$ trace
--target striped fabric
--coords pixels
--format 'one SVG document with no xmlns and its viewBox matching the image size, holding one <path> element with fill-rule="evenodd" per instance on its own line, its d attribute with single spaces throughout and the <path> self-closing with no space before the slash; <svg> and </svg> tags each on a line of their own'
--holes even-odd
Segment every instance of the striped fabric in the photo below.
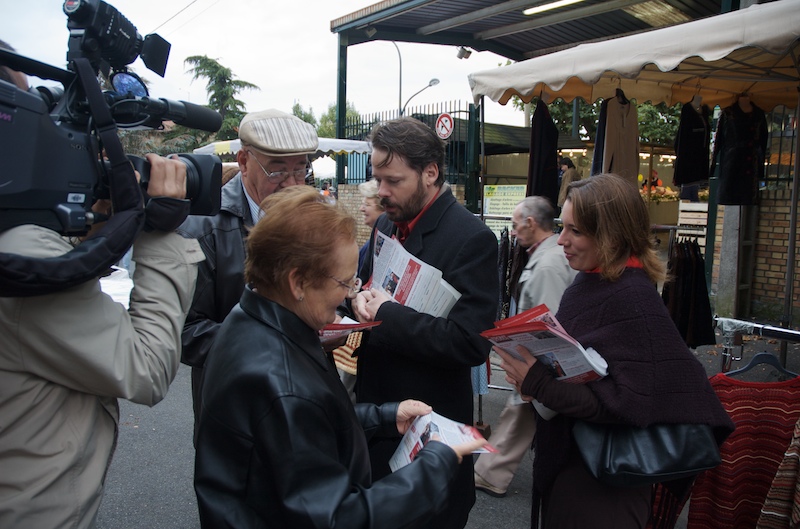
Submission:
<svg viewBox="0 0 800 529">
<path fill-rule="evenodd" d="M 722 462 L 718 467 L 699 476 L 692 489 L 687 529 L 730 529 L 755 527 L 767 494 L 792 437 L 795 424 L 800 416 L 800 376 L 787 381 L 762 383 L 740 381 L 718 373 L 710 379 L 712 386 L 736 425 L 736 429 L 721 447 Z"/>
<path fill-rule="evenodd" d="M 357 375 L 357 357 L 353 356 L 354 351 L 360 346 L 363 333 L 358 331 L 349 334 L 346 343 L 333 351 L 333 358 L 337 367 L 346 373 L 354 376 Z"/>
<path fill-rule="evenodd" d="M 795 425 L 793 438 L 779 467 L 766 498 L 756 528 L 759 529 L 794 529 L 800 527 L 800 419 Z"/>
</svg>

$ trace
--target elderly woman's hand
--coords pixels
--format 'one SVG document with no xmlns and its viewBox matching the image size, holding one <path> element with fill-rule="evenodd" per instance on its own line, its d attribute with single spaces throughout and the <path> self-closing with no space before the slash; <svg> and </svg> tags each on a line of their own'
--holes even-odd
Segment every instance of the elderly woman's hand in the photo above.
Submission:
<svg viewBox="0 0 800 529">
<path fill-rule="evenodd" d="M 423 402 L 416 400 L 409 399 L 400 402 L 397 413 L 397 417 L 396 419 L 398 432 L 402 435 L 408 430 L 415 419 L 419 416 L 423 416 L 432 412 L 432 408 Z"/>
<path fill-rule="evenodd" d="M 467 456 L 486 445 L 488 441 L 484 438 L 480 438 L 462 444 L 451 446 L 457 455 L 459 464 L 462 462 L 464 456 Z"/>
<path fill-rule="evenodd" d="M 522 360 L 518 359 L 510 353 L 497 346 L 492 348 L 502 359 L 500 366 L 506 373 L 506 380 L 515 387 L 518 392 L 525 397 L 520 390 L 521 385 L 531 367 L 537 362 L 536 358 L 523 346 L 517 344 L 516 350 Z"/>
<path fill-rule="evenodd" d="M 383 290 L 373 288 L 359 292 L 352 302 L 353 311 L 357 319 L 361 322 L 370 322 L 375 320 L 375 317 L 380 307 L 383 303 L 391 301 L 391 297 Z"/>
</svg>

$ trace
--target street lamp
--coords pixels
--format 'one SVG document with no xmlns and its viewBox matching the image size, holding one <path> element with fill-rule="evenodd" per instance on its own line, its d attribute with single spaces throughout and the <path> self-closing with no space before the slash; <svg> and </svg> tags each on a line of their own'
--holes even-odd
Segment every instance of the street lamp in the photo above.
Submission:
<svg viewBox="0 0 800 529">
<path fill-rule="evenodd" d="M 395 47 L 397 51 L 399 64 L 399 70 L 398 93 L 398 110 L 401 117 L 402 115 L 402 59 L 401 54 L 399 48 L 395 42 L 391 41 Z"/>
<path fill-rule="evenodd" d="M 402 107 L 400 111 L 400 116 L 403 116 L 405 109 L 408 104 L 414 97 L 422 92 L 428 88 L 437 85 L 440 81 L 436 78 L 432 78 L 429 82 L 427 86 L 424 87 L 411 96 Z"/>
</svg>

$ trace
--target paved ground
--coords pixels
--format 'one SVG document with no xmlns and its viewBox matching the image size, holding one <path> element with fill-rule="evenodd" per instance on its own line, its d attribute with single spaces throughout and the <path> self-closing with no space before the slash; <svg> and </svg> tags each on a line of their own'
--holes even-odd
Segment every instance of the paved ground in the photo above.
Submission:
<svg viewBox="0 0 800 529">
<path fill-rule="evenodd" d="M 152 408 L 121 402 L 121 422 L 117 452 L 108 474 L 107 487 L 98 522 L 97 529 L 193 529 L 199 527 L 195 495 L 192 486 L 193 465 L 192 422 L 189 369 L 182 365 L 165 401 Z M 531 458 L 525 457 L 506 497 L 499 500 L 478 491 L 476 505 L 471 514 L 467 529 L 521 529 L 529 527 L 531 476 Z M 493 389 L 482 399 L 484 423 L 494 424 L 507 398 L 508 392 Z M 721 347 L 700 347 L 695 353 L 710 375 L 720 372 Z M 777 341 L 755 338 L 744 342 L 744 361 L 734 362 L 733 368 L 743 366 L 756 351 L 777 351 Z M 773 368 L 757 367 L 742 378 L 758 380 L 773 380 L 777 378 Z M 790 344 L 788 351 L 788 369 L 800 373 L 800 344 Z M 492 384 L 506 385 L 499 369 L 495 367 Z M 479 415 L 476 397 L 476 421 Z"/>
</svg>

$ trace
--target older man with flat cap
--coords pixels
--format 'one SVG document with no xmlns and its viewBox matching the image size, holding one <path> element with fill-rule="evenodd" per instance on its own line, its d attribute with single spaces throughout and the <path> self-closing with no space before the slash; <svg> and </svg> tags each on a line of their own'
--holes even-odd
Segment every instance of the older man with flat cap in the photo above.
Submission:
<svg viewBox="0 0 800 529">
<path fill-rule="evenodd" d="M 182 334 L 183 352 L 181 361 L 192 367 L 192 389 L 195 425 L 199 416 L 202 372 L 205 359 L 221 324 L 230 311 L 238 302 L 244 289 L 245 240 L 249 230 L 262 215 L 260 205 L 264 199 L 286 187 L 304 184 L 310 169 L 309 155 L 318 149 L 318 137 L 313 126 L 292 115 L 271 109 L 247 114 L 240 123 L 239 132 L 241 147 L 237 154 L 239 173 L 222 187 L 220 212 L 215 216 L 190 216 L 178 230 L 182 235 L 198 239 L 206 257 L 199 270 L 195 294 Z"/>
</svg>

